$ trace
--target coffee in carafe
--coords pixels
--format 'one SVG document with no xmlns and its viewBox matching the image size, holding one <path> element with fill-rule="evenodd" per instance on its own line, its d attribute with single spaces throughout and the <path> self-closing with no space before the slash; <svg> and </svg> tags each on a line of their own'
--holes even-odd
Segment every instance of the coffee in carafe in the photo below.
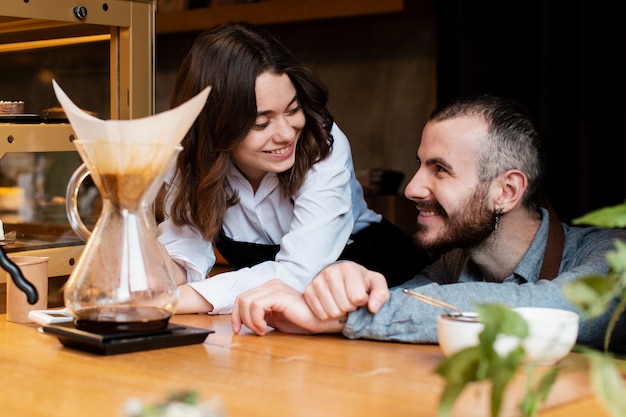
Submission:
<svg viewBox="0 0 626 417">
<path fill-rule="evenodd" d="M 87 241 L 85 249 L 66 285 L 64 296 L 66 307 L 74 314 L 76 326 L 85 330 L 99 332 L 124 332 L 157 330 L 166 327 L 171 316 L 175 311 L 178 297 L 176 285 L 173 280 L 166 254 L 164 254 L 156 237 L 156 225 L 151 207 L 155 197 L 153 182 L 162 183 L 165 170 L 161 171 L 147 167 L 139 173 L 130 172 L 121 174 L 99 173 L 83 164 L 73 175 L 68 185 L 68 210 L 75 210 L 74 190 L 80 186 L 78 179 L 83 178 L 88 171 L 93 178 L 102 198 L 102 211 L 93 231 L 84 237 Z M 136 143 L 126 149 L 143 156 L 152 145 Z M 75 143 L 81 155 L 89 145 L 78 139 Z M 162 168 L 169 168 L 178 153 L 176 148 L 170 159 Z M 83 233 L 85 228 L 76 226 L 76 232 Z M 78 217 L 73 215 L 71 224 Z"/>
</svg>

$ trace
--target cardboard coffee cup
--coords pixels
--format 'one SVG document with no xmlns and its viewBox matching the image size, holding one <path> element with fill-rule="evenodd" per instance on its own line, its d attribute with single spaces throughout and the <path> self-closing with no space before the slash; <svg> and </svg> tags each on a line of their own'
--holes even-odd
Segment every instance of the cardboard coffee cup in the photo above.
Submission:
<svg viewBox="0 0 626 417">
<path fill-rule="evenodd" d="M 28 323 L 33 321 L 28 318 L 28 313 L 32 310 L 47 309 L 48 299 L 48 257 L 24 256 L 8 256 L 20 269 L 24 277 L 36 288 L 38 295 L 38 301 L 34 304 L 29 304 L 26 294 L 19 289 L 14 283 L 10 275 L 6 273 L 6 287 L 7 291 L 6 298 L 6 312 L 8 321 L 20 323 Z"/>
</svg>

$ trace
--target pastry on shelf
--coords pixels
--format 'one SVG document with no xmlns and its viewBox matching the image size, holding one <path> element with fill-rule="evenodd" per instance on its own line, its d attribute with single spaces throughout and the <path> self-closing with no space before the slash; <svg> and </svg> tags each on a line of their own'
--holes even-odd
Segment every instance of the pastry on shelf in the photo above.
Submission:
<svg viewBox="0 0 626 417">
<path fill-rule="evenodd" d="M 0 114 L 6 115 L 24 114 L 24 101 L 8 101 L 0 100 Z"/>
</svg>

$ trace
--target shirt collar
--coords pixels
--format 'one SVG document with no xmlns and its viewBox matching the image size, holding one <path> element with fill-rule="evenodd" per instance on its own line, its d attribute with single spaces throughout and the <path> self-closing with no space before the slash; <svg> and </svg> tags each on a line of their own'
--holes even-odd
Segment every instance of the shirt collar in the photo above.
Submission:
<svg viewBox="0 0 626 417">
<path fill-rule="evenodd" d="M 227 176 L 227 182 L 230 187 L 234 189 L 245 189 L 252 192 L 252 188 L 249 182 L 232 161 L 230 161 Z M 271 192 L 275 188 L 279 186 L 279 182 L 277 174 L 269 171 L 264 177 L 256 193 L 258 195 L 265 195 Z"/>
</svg>

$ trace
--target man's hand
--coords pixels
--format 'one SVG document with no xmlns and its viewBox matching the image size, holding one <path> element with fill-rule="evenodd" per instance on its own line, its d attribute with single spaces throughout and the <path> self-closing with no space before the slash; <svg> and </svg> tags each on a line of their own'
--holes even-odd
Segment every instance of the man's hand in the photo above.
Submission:
<svg viewBox="0 0 626 417">
<path fill-rule="evenodd" d="M 319 273 L 304 290 L 304 298 L 313 313 L 318 319 L 325 320 L 342 317 L 361 306 L 367 305 L 370 312 L 374 315 L 389 298 L 389 290 L 384 276 L 379 273 L 369 270 L 355 262 L 338 262 L 329 266 Z"/>
<path fill-rule="evenodd" d="M 239 333 L 243 324 L 259 335 L 264 335 L 268 325 L 282 332 L 301 334 L 328 333 L 340 333 L 345 324 L 345 317 L 341 320 L 336 319 L 328 320 L 321 320 L 316 317 L 304 300 L 302 294 L 278 279 L 274 279 L 260 286 L 246 292 L 238 296 L 235 302 L 231 316 L 231 324 L 234 332 Z"/>
</svg>

